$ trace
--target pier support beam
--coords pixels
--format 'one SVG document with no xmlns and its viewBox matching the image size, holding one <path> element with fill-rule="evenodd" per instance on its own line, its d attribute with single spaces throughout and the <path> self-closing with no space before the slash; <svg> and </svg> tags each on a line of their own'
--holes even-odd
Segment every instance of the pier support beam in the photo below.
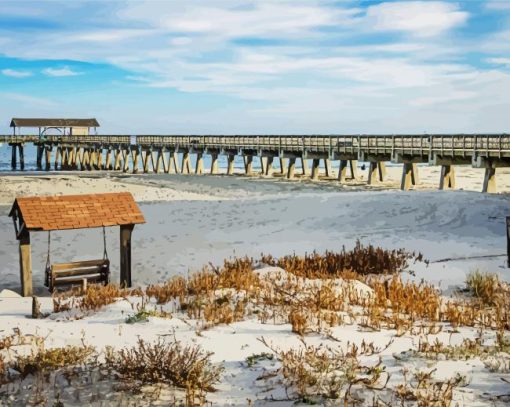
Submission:
<svg viewBox="0 0 510 407">
<path fill-rule="evenodd" d="M 245 174 L 248 175 L 252 175 L 253 156 L 251 155 L 246 155 L 245 157 L 244 155 L 245 169 Z"/>
<path fill-rule="evenodd" d="M 324 159 L 325 174 L 327 178 L 333 176 L 332 168 L 331 163 L 332 162 L 328 159 Z"/>
<path fill-rule="evenodd" d="M 122 154 L 120 149 L 118 148 L 114 150 L 114 163 L 113 170 L 116 171 L 120 171 L 121 169 L 121 158 Z"/>
<path fill-rule="evenodd" d="M 403 170 L 401 184 L 401 189 L 406 191 L 410 189 L 411 185 L 417 185 L 419 181 L 418 174 L 417 163 L 403 163 Z"/>
<path fill-rule="evenodd" d="M 132 173 L 134 174 L 138 173 L 139 165 L 139 157 L 140 153 L 138 149 L 136 148 L 131 150 L 132 160 L 132 165 L 133 165 L 132 169 Z"/>
<path fill-rule="evenodd" d="M 149 163 L 150 151 L 148 150 L 143 150 L 141 151 L 142 157 L 142 161 L 143 171 L 144 173 L 148 173 L 149 169 Z"/>
<path fill-rule="evenodd" d="M 49 171 L 51 166 L 52 147 L 50 146 L 46 146 L 45 149 L 45 167 L 46 171 Z"/>
<path fill-rule="evenodd" d="M 487 193 L 495 193 L 496 191 L 496 170 L 494 167 L 490 166 L 485 168 L 485 172 L 483 186 L 482 192 Z"/>
<path fill-rule="evenodd" d="M 25 166 L 24 157 L 24 145 L 22 144 L 19 145 L 19 150 L 20 166 L 20 170 L 22 170 L 23 171 Z"/>
<path fill-rule="evenodd" d="M 285 175 L 285 172 L 287 167 L 287 163 L 288 159 L 284 158 L 280 158 L 279 160 L 280 164 L 280 173 L 281 175 Z"/>
<path fill-rule="evenodd" d="M 227 175 L 233 175 L 234 173 L 234 169 L 235 155 L 233 154 L 229 154 L 227 158 Z"/>
<path fill-rule="evenodd" d="M 369 169 L 368 184 L 371 185 L 375 183 L 384 181 L 384 179 L 386 172 L 386 167 L 384 162 L 375 162 L 375 161 L 369 163 Z"/>
<path fill-rule="evenodd" d="M 319 180 L 320 160 L 321 159 L 313 159 L 312 162 L 312 168 L 311 179 L 314 180 Z"/>
<path fill-rule="evenodd" d="M 273 172 L 273 163 L 274 157 L 272 156 L 268 156 L 267 159 L 265 167 L 265 175 L 270 176 L 272 176 Z"/>
<path fill-rule="evenodd" d="M 289 159 L 287 174 L 287 179 L 292 179 L 294 178 L 295 166 L 296 158 L 293 157 Z"/>
<path fill-rule="evenodd" d="M 105 165 L 105 169 L 109 171 L 113 169 L 111 157 L 112 153 L 112 151 L 110 147 L 108 147 L 106 151 Z"/>
<path fill-rule="evenodd" d="M 303 158 L 301 158 L 302 170 L 302 175 L 305 176 L 306 176 L 310 173 L 307 159 Z"/>
<path fill-rule="evenodd" d="M 197 175 L 203 174 L 204 169 L 203 162 L 203 154 L 201 153 L 197 153 L 195 169 L 195 174 L 199 174 Z"/>
<path fill-rule="evenodd" d="M 121 287 L 132 287 L 131 272 L 131 238 L 134 225 L 121 225 L 120 228 L 120 283 Z"/>
<path fill-rule="evenodd" d="M 173 151 L 175 152 L 171 153 L 171 157 L 170 162 L 171 160 L 171 166 L 173 163 L 173 167 L 176 174 L 179 174 L 180 172 L 179 164 L 178 159 L 178 153 L 177 151 Z M 171 173 L 171 170 L 170 171 Z"/>
<path fill-rule="evenodd" d="M 455 187 L 455 178 L 454 167 L 451 165 L 442 165 L 441 167 L 441 171 L 439 187 L 440 190 L 449 189 L 454 189 Z"/>
<path fill-rule="evenodd" d="M 19 239 L 19 252 L 21 288 L 21 295 L 24 297 L 32 296 L 33 292 L 32 279 L 32 266 L 31 251 L 30 236 L 29 232 L 23 232 Z"/>
<path fill-rule="evenodd" d="M 187 151 L 183 153 L 182 160 L 181 170 L 183 174 L 191 174 L 191 168 L 189 152 L 187 152 Z"/>
<path fill-rule="evenodd" d="M 36 162 L 37 170 L 42 170 L 42 160 L 44 153 L 44 146 L 39 144 L 37 145 L 36 156 Z"/>
<path fill-rule="evenodd" d="M 16 144 L 12 144 L 11 147 L 11 168 L 13 171 L 16 170 L 17 166 L 17 146 Z"/>
<path fill-rule="evenodd" d="M 213 174 L 217 174 L 218 170 L 218 154 L 216 153 L 212 153 L 211 156 L 211 163 L 210 174 L 215 175 Z"/>
</svg>

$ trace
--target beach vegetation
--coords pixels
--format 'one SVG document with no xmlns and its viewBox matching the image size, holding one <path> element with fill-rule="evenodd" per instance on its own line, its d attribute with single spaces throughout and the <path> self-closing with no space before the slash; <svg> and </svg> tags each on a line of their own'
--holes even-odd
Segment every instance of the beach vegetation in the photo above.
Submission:
<svg viewBox="0 0 510 407">
<path fill-rule="evenodd" d="M 186 390 L 187 405 L 194 406 L 198 400 L 201 406 L 205 401 L 205 392 L 215 391 L 214 385 L 218 382 L 224 367 L 213 364 L 210 359 L 212 353 L 204 352 L 199 346 L 184 346 L 178 341 L 167 342 L 160 338 L 153 344 L 140 339 L 134 347 L 117 350 L 107 348 L 105 354 L 105 366 L 121 380 L 130 384 L 133 389 L 149 384 L 163 383 Z"/>
</svg>

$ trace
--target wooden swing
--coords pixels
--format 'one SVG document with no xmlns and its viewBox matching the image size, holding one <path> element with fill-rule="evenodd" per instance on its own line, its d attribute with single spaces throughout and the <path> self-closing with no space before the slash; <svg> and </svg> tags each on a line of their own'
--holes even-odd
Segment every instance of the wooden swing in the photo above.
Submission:
<svg viewBox="0 0 510 407">
<path fill-rule="evenodd" d="M 24 297 L 33 295 L 32 278 L 32 264 L 30 236 L 31 232 L 48 231 L 48 251 L 45 272 L 45 285 L 52 291 L 60 286 L 66 286 L 81 283 L 85 280 L 106 284 L 109 282 L 110 264 L 106 247 L 105 227 L 120 226 L 120 286 L 131 287 L 131 236 L 135 225 L 145 223 L 143 215 L 130 193 L 117 193 L 31 197 L 17 197 L 8 215 L 13 219 L 15 234 L 19 244 L 21 292 Z M 51 263 L 50 255 L 51 249 L 51 236 L 49 232 L 56 230 L 95 228 L 103 227 L 103 239 L 104 247 L 103 258 L 99 259 L 66 263 Z"/>
<path fill-rule="evenodd" d="M 110 264 L 107 251 L 105 227 L 103 225 L 103 241 L 104 245 L 103 258 L 99 259 L 64 263 L 55 263 L 51 264 L 50 258 L 51 246 L 51 231 L 48 231 L 48 240 L 47 255 L 45 271 L 45 285 L 52 293 L 57 286 L 64 287 L 70 287 L 81 284 L 85 278 L 87 282 L 100 283 L 106 286 L 109 282 Z"/>
</svg>

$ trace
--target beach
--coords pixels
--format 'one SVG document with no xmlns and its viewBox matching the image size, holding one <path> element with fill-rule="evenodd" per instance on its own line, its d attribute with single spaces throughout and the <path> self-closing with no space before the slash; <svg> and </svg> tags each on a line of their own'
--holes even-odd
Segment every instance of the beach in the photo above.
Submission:
<svg viewBox="0 0 510 407">
<path fill-rule="evenodd" d="M 0 288 L 19 290 L 18 251 L 11 220 L 7 216 L 10 202 L 15 195 L 34 195 L 132 191 L 147 222 L 134 228 L 132 254 L 134 287 L 161 283 L 176 275 L 187 277 L 209 263 L 218 268 L 226 258 L 248 256 L 257 258 L 263 253 L 278 256 L 354 248 L 357 241 L 389 249 L 404 249 L 422 253 L 427 262 L 412 263 L 402 278 L 408 281 L 432 283 L 446 296 L 452 295 L 463 285 L 468 273 L 477 270 L 495 273 L 504 281 L 510 280 L 510 271 L 506 263 L 505 217 L 509 215 L 510 195 L 474 192 L 481 174 L 469 168 L 464 174 L 459 170 L 459 187 L 464 181 L 465 191 L 437 191 L 434 183 L 435 173 L 424 168 L 420 189 L 404 192 L 399 190 L 397 179 L 371 188 L 351 181 L 345 187 L 335 182 L 290 181 L 257 177 L 225 176 L 143 175 L 136 176 L 89 174 L 54 174 L 5 176 L 1 178 L 0 258 L 2 281 Z M 279 364 L 275 362 L 263 362 L 248 369 L 246 359 L 252 355 L 270 351 L 259 341 L 262 337 L 285 350 L 301 345 L 300 336 L 292 332 L 288 323 L 261 323 L 255 318 L 211 327 L 197 334 L 197 322 L 176 311 L 173 301 L 160 308 L 176 315 L 170 319 L 150 318 L 148 322 L 128 325 L 124 322 L 139 302 L 140 298 L 128 298 L 76 319 L 57 313 L 41 320 L 26 319 L 32 299 L 2 298 L 0 302 L 0 336 L 9 334 L 18 326 L 26 334 L 37 333 L 47 337 L 48 347 L 80 343 L 77 332 L 81 332 L 86 342 L 99 349 L 107 345 L 118 347 L 133 346 L 140 335 L 148 341 L 172 335 L 183 343 L 200 345 L 204 350 L 215 352 L 211 359 L 225 367 L 217 392 L 208 394 L 208 400 L 218 406 L 261 405 L 293 406 L 293 401 L 270 402 L 270 397 L 285 400 L 284 389 L 277 384 L 263 384 L 256 379 Z M 508 378 L 508 373 L 489 374 L 479 359 L 469 362 L 444 360 L 436 363 L 437 376 L 447 378 L 455 371 L 465 374 L 469 383 L 455 392 L 454 399 L 459 405 L 502 405 L 494 397 L 505 393 L 508 385 L 499 377 Z M 101 257 L 103 250 L 101 229 L 51 232 L 51 261 L 62 262 Z M 42 311 L 52 313 L 52 301 L 43 283 L 48 233 L 32 233 L 33 274 L 35 295 L 41 296 Z M 405 363 L 392 357 L 413 346 L 418 337 L 409 334 L 394 338 L 395 342 L 381 354 L 391 375 L 391 385 L 403 380 L 401 374 L 402 366 L 430 366 L 412 359 Z M 382 348 L 394 335 L 393 331 L 365 332 L 357 324 L 333 327 L 330 334 L 344 344 L 371 341 Z M 463 339 L 476 337 L 476 328 L 451 329 L 445 326 L 443 332 L 426 336 L 427 340 L 460 343 Z M 119 281 L 118 228 L 107 228 L 107 247 L 112 266 L 112 282 Z M 304 337 L 307 344 L 338 346 L 337 342 L 320 334 L 311 334 Z M 487 330 L 485 341 L 493 341 L 495 335 Z M 499 185 L 506 185 L 508 177 L 500 175 Z"/>
</svg>

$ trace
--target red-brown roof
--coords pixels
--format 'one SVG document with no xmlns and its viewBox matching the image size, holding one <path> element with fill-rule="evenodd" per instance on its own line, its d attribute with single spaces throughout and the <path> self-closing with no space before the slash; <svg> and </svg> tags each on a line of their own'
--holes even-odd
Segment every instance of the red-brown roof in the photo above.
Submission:
<svg viewBox="0 0 510 407">
<path fill-rule="evenodd" d="M 77 195 L 26 197 L 17 197 L 9 215 L 13 216 L 18 208 L 26 228 L 30 231 L 43 231 L 88 228 L 107 226 L 114 226 L 145 223 L 145 219 L 131 193 L 124 192 L 122 193 L 112 193 Z"/>
</svg>

